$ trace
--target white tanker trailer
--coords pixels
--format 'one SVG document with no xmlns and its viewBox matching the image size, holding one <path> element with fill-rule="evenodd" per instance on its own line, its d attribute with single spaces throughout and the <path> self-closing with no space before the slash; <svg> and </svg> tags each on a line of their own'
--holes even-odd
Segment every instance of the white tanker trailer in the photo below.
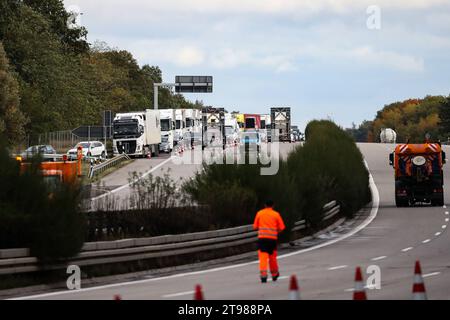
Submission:
<svg viewBox="0 0 450 320">
<path fill-rule="evenodd" d="M 382 128 L 380 135 L 380 142 L 383 143 L 388 143 L 395 144 L 396 142 L 397 136 L 396 132 L 393 129 L 387 128 L 383 129 Z"/>
</svg>

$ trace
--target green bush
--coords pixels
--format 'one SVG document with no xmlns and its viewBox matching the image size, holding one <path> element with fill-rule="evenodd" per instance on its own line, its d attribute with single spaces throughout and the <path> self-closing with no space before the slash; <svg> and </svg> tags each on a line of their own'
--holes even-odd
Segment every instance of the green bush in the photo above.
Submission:
<svg viewBox="0 0 450 320">
<path fill-rule="evenodd" d="M 79 211 L 79 190 L 77 186 L 61 186 L 55 190 L 50 190 L 39 173 L 39 159 L 35 159 L 29 169 L 25 173 L 20 173 L 20 165 L 16 160 L 11 158 L 5 147 L 0 147 L 0 206 L 0 249 L 24 247 L 30 248 L 32 255 L 37 257 L 42 262 L 74 256 L 78 253 L 84 243 L 84 217 Z"/>
<path fill-rule="evenodd" d="M 278 173 L 273 176 L 260 176 L 260 165 L 222 165 L 218 164 L 204 165 L 204 170 L 196 175 L 193 179 L 184 185 L 184 191 L 190 195 L 195 201 L 210 206 L 215 218 L 223 224 L 227 222 L 234 225 L 238 220 L 245 224 L 252 223 L 255 213 L 262 208 L 265 200 L 269 198 L 274 200 L 276 210 L 280 212 L 285 222 L 287 230 L 291 229 L 296 221 L 306 219 L 308 225 L 314 228 L 319 227 L 323 219 L 323 206 L 332 200 L 337 200 L 340 205 L 345 216 L 350 217 L 370 200 L 370 194 L 368 186 L 368 172 L 364 164 L 362 155 L 351 137 L 344 131 L 331 121 L 312 121 L 306 128 L 306 144 L 298 147 L 288 156 L 287 160 L 281 160 Z M 285 232 L 282 236 L 282 241 L 288 241 L 291 233 Z"/>
</svg>

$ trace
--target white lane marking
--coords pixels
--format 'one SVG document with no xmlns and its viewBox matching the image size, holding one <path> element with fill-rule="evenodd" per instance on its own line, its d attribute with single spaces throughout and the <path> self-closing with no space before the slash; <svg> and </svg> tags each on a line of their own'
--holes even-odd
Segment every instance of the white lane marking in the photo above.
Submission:
<svg viewBox="0 0 450 320">
<path fill-rule="evenodd" d="M 430 242 L 431 240 L 432 239 L 427 239 L 421 242 L 424 243 L 424 244 Z"/>
<path fill-rule="evenodd" d="M 341 266 L 337 266 L 328 268 L 329 271 L 337 270 L 346 268 L 349 266 L 347 265 L 339 265 Z"/>
<path fill-rule="evenodd" d="M 447 211 L 446 210 L 445 215 L 449 215 L 449 211 Z"/>
<path fill-rule="evenodd" d="M 164 298 L 169 298 L 182 296 L 186 295 L 190 295 L 195 293 L 195 291 L 185 291 L 187 292 L 183 292 L 171 294 L 167 294 L 162 296 Z"/>
<path fill-rule="evenodd" d="M 446 229 L 447 227 L 447 225 L 442 225 L 442 229 Z"/>
<path fill-rule="evenodd" d="M 162 295 L 162 298 L 170 298 L 182 296 L 194 294 L 196 292 L 194 291 L 187 291 L 183 292 L 170 294 Z M 278 282 L 280 280 L 284 280 L 290 278 L 287 276 L 281 276 L 278 278 Z M 272 278 L 270 281 L 272 281 L 273 282 Z"/>
<path fill-rule="evenodd" d="M 448 217 L 447 219 L 446 217 L 445 222 L 449 222 L 450 219 Z"/>
<path fill-rule="evenodd" d="M 440 236 L 441 234 L 441 232 L 437 232 L 436 234 L 435 232 L 435 236 Z"/>
<path fill-rule="evenodd" d="M 134 181 L 128 183 L 99 196 L 92 198 L 91 197 L 91 202 L 98 200 L 107 196 L 111 194 L 113 194 L 127 188 L 133 184 L 134 183 L 144 178 L 153 172 L 166 164 L 174 158 L 173 156 L 158 164 L 158 165 L 152 168 L 137 179 Z"/>
<path fill-rule="evenodd" d="M 350 288 L 343 291 L 347 292 L 353 292 L 356 290 L 354 288 Z M 365 284 L 364 289 L 369 289 L 372 287 L 368 285 L 366 285 Z"/>
<path fill-rule="evenodd" d="M 441 274 L 441 272 L 432 272 L 434 273 L 424 274 L 423 277 L 424 278 L 435 276 Z"/>
<path fill-rule="evenodd" d="M 446 208 L 448 207 L 445 205 L 443 205 L 444 210 Z"/>
<path fill-rule="evenodd" d="M 400 251 L 405 252 L 409 251 L 413 249 L 413 247 L 408 247 L 403 249 Z"/>
<path fill-rule="evenodd" d="M 135 285 L 149 283 L 156 281 L 178 278 L 195 275 L 204 274 L 220 271 L 233 269 L 260 263 L 257 259 L 256 261 L 205 270 L 190 272 L 155 278 L 112 284 L 75 290 L 76 291 L 71 290 L 34 295 L 10 299 L 11 300 L 23 300 L 48 297 L 61 295 L 74 294 L 104 289 L 121 287 L 129 285 Z M 321 244 L 308 248 L 297 251 L 292 253 L 279 256 L 279 259 L 283 259 L 288 257 L 297 255 L 319 249 L 336 243 L 346 239 L 356 234 L 369 225 L 377 216 L 380 198 L 379 197 L 379 192 L 372 176 L 369 171 L 369 181 L 372 197 L 372 206 L 370 215 L 366 220 L 353 230 L 337 238 Z M 364 160 L 367 169 L 369 169 L 367 162 Z"/>
<path fill-rule="evenodd" d="M 388 257 L 386 256 L 381 256 L 373 258 L 372 257 L 371 261 L 377 261 L 382 260 Z"/>
</svg>

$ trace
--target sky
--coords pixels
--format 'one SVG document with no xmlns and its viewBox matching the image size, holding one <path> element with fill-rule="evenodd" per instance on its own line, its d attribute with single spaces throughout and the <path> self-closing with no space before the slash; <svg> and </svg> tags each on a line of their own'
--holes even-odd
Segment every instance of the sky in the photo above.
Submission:
<svg viewBox="0 0 450 320">
<path fill-rule="evenodd" d="M 210 94 L 185 94 L 186 98 L 193 101 L 198 99 L 211 106 L 224 107 L 229 111 L 238 110 L 244 113 L 269 113 L 271 106 L 288 106 L 292 108 L 292 122 L 302 129 L 312 119 L 332 119 L 341 126 L 349 127 L 366 119 L 371 121 L 384 105 L 409 98 L 419 98 L 429 95 L 450 95 L 450 0 L 173 0 L 63 0 L 69 11 L 82 12 L 77 22 L 89 29 L 88 40 L 91 44 L 101 40 L 111 47 L 130 51 L 140 64 L 158 65 L 162 69 L 164 82 L 173 82 L 176 75 L 210 75 L 214 77 L 214 92 Z"/>
</svg>

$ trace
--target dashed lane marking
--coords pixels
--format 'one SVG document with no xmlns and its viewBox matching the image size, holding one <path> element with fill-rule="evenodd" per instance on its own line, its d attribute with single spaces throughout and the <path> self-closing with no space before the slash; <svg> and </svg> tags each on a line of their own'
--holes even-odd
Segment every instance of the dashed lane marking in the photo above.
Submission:
<svg viewBox="0 0 450 320">
<path fill-rule="evenodd" d="M 403 252 L 407 252 L 413 249 L 413 247 L 408 247 L 401 250 Z"/>
<path fill-rule="evenodd" d="M 427 239 L 421 242 L 424 243 L 424 244 L 430 242 L 431 240 L 432 239 Z"/>
<path fill-rule="evenodd" d="M 381 256 L 373 258 L 372 257 L 371 261 L 377 261 L 382 260 L 388 257 L 386 256 Z"/>
<path fill-rule="evenodd" d="M 442 225 L 442 229 L 446 229 L 447 227 L 447 225 Z"/>
<path fill-rule="evenodd" d="M 169 298 L 182 296 L 186 295 L 190 295 L 196 293 L 193 291 L 185 291 L 187 292 L 183 292 L 171 294 L 167 294 L 162 296 L 164 298 Z"/>
<path fill-rule="evenodd" d="M 440 272 L 432 272 L 434 273 L 425 274 L 424 273 L 423 278 L 425 278 L 439 275 L 440 274 L 442 273 Z"/>
<path fill-rule="evenodd" d="M 436 231 L 435 236 L 440 236 L 441 234 L 441 232 L 437 232 Z"/>
<path fill-rule="evenodd" d="M 349 266 L 345 265 L 339 265 L 341 266 L 337 266 L 328 268 L 329 271 L 337 270 L 346 268 Z"/>
</svg>

